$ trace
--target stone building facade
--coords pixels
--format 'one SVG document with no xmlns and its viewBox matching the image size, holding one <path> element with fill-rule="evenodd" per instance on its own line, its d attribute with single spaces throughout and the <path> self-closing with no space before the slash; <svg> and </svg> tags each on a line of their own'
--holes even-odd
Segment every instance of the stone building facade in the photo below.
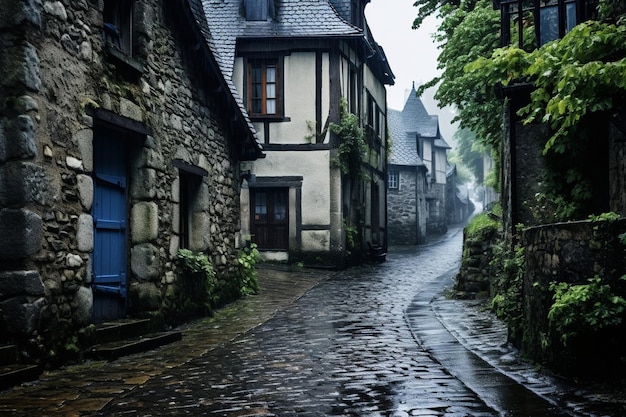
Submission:
<svg viewBox="0 0 626 417">
<path fill-rule="evenodd" d="M 180 247 L 209 253 L 219 279 L 227 281 L 233 278 L 239 220 L 239 161 L 253 159 L 262 154 L 253 129 L 233 90 L 217 70 L 216 58 L 210 48 L 208 27 L 196 18 L 198 6 L 195 1 L 174 2 L 109 0 L 45 1 L 1 0 L 0 27 L 0 243 L 0 330 L 3 342 L 16 343 L 34 360 L 62 347 L 81 328 L 95 322 L 133 316 L 156 316 L 177 279 L 173 259 Z"/>
<path fill-rule="evenodd" d="M 450 147 L 442 137 L 439 128 L 438 117 L 429 115 L 413 87 L 402 111 L 388 110 L 389 126 L 392 137 L 391 153 L 388 171 L 388 207 L 389 241 L 393 244 L 423 244 L 428 235 L 439 234 L 447 230 L 448 220 L 448 181 L 450 169 L 447 159 L 447 151 Z M 451 198 L 456 198 L 456 192 L 452 192 Z"/>
<path fill-rule="evenodd" d="M 385 85 L 393 84 L 394 77 L 383 50 L 376 42 L 366 22 L 365 9 L 369 0 L 204 0 L 205 14 L 223 59 L 221 65 L 224 76 L 232 81 L 243 98 L 267 157 L 244 165 L 242 169 L 248 173 L 242 187 L 241 200 L 242 231 L 259 249 L 265 260 L 329 267 L 340 267 L 361 261 L 370 244 L 382 247 L 387 246 L 386 195 L 387 110 Z M 347 172 L 340 166 L 345 155 L 346 141 L 330 127 L 341 124 L 343 101 L 364 131 L 365 149 Z"/>
</svg>

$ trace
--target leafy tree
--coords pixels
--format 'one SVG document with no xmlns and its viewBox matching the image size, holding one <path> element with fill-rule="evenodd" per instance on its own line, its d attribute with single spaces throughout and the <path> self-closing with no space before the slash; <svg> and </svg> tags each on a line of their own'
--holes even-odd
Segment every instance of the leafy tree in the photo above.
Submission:
<svg viewBox="0 0 626 417">
<path fill-rule="evenodd" d="M 438 67 L 442 70 L 442 74 L 417 89 L 420 95 L 426 88 L 438 86 L 435 96 L 441 107 L 451 105 L 457 108 L 457 115 L 453 121 L 460 121 L 460 127 L 472 131 L 484 143 L 498 150 L 501 136 L 501 112 L 502 104 L 495 95 L 494 85 L 478 78 L 464 70 L 465 66 L 478 59 L 490 57 L 495 49 L 500 46 L 500 20 L 499 13 L 494 11 L 490 0 L 468 0 L 459 2 L 458 6 L 446 1 L 439 10 L 439 17 L 443 19 L 435 38 L 441 45 L 441 52 L 438 59 Z"/>
<path fill-rule="evenodd" d="M 470 171 L 477 183 L 482 184 L 484 183 L 484 177 L 483 154 L 486 150 L 484 146 L 479 143 L 474 133 L 466 129 L 460 129 L 454 134 L 455 141 L 457 145 L 455 149 L 460 160 Z"/>
</svg>

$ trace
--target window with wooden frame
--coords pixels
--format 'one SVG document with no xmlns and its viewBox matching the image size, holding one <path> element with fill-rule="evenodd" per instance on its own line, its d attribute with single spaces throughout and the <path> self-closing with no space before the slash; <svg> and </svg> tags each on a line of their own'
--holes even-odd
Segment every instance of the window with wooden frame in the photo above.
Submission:
<svg viewBox="0 0 626 417">
<path fill-rule="evenodd" d="M 117 49 L 124 54 L 133 57 L 133 0 L 107 0 L 104 4 L 104 9 L 103 14 L 105 42 L 108 47 L 112 47 Z"/>
<path fill-rule="evenodd" d="M 388 189 L 399 189 L 399 175 L 398 171 L 389 171 L 388 174 Z"/>
<path fill-rule="evenodd" d="M 248 107 L 249 114 L 253 117 L 276 116 L 281 116 L 280 79 L 278 60 L 273 59 L 269 60 L 250 60 L 248 66 L 248 89 L 247 93 Z"/>
</svg>

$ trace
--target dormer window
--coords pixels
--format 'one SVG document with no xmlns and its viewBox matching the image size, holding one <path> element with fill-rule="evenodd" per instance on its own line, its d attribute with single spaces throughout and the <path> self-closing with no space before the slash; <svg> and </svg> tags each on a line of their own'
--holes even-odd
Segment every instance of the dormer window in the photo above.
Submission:
<svg viewBox="0 0 626 417">
<path fill-rule="evenodd" d="M 273 17 L 274 13 L 274 0 L 244 0 L 244 5 L 246 20 L 251 21 L 266 21 Z"/>
</svg>

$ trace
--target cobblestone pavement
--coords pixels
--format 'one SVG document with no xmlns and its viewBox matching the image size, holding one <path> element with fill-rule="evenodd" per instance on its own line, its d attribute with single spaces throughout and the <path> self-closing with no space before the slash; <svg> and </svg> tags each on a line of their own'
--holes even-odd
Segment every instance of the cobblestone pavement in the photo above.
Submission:
<svg viewBox="0 0 626 417">
<path fill-rule="evenodd" d="M 0 415 L 33 416 L 282 416 L 477 416 L 626 415 L 586 412 L 581 406 L 589 396 L 554 396 L 559 386 L 516 358 L 515 351 L 506 344 L 506 331 L 499 322 L 470 303 L 447 300 L 440 295 L 459 263 L 462 235 L 453 229 L 444 241 L 421 247 L 394 248 L 386 263 L 338 272 L 260 270 L 261 294 L 235 302 L 212 317 L 186 326 L 182 341 L 160 349 L 110 362 L 91 362 L 44 374 L 40 381 L 0 393 Z M 530 388 L 511 382 L 503 373 Z"/>
</svg>

